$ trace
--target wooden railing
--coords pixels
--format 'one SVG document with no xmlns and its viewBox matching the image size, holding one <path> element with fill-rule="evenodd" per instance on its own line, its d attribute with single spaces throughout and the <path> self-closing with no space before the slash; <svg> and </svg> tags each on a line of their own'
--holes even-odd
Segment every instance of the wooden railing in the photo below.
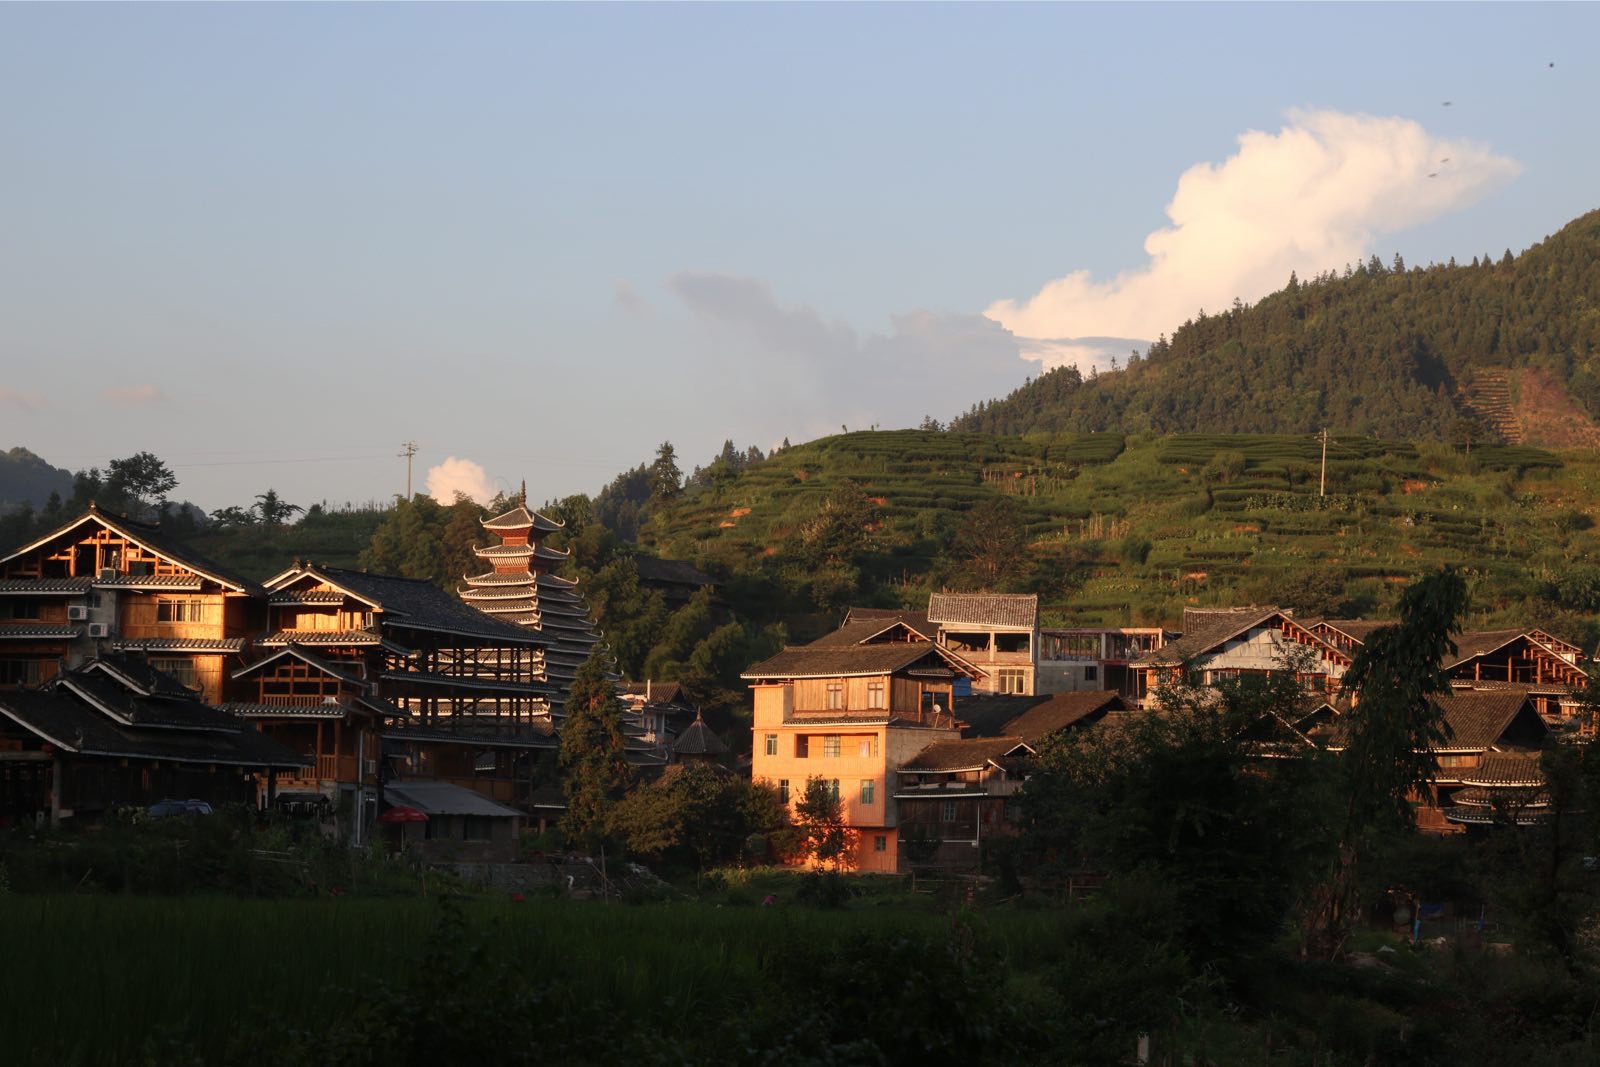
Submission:
<svg viewBox="0 0 1600 1067">
<path fill-rule="evenodd" d="M 325 696 L 311 695 L 263 695 L 260 700 L 261 704 L 272 706 L 321 706 L 327 702 Z"/>
<path fill-rule="evenodd" d="M 286 782 L 309 782 L 326 781 L 353 782 L 358 780 L 358 761 L 356 757 L 343 755 L 316 755 L 311 765 L 292 772 L 283 772 L 278 777 L 280 784 Z"/>
</svg>

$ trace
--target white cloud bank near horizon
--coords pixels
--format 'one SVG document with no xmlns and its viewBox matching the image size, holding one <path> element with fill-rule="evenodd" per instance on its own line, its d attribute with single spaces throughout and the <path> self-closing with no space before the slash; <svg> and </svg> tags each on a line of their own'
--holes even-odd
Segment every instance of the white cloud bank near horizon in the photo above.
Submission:
<svg viewBox="0 0 1600 1067">
<path fill-rule="evenodd" d="M 1237 298 L 1250 303 L 1284 286 L 1292 270 L 1305 277 L 1368 259 L 1378 236 L 1414 227 L 1465 207 L 1506 184 L 1522 170 L 1519 163 L 1475 142 L 1434 137 L 1413 120 L 1319 110 L 1289 113 L 1287 124 L 1276 133 L 1249 130 L 1239 136 L 1237 152 L 1219 164 L 1200 163 L 1183 172 L 1166 212 L 1173 225 L 1150 234 L 1143 243 L 1150 262 L 1101 282 L 1082 269 L 1050 282 L 1029 300 L 996 300 L 984 314 L 1020 338 L 1022 355 L 1052 368 L 1076 362 L 1085 371 L 1126 355 L 1130 346 L 1121 339 L 1167 336 L 1201 309 L 1221 312 Z"/>
<path fill-rule="evenodd" d="M 475 461 L 451 455 L 439 464 L 429 469 L 425 482 L 428 493 L 441 504 L 448 505 L 453 504 L 458 494 L 463 494 L 479 504 L 486 504 L 496 496 L 497 490 L 484 468 Z"/>
</svg>

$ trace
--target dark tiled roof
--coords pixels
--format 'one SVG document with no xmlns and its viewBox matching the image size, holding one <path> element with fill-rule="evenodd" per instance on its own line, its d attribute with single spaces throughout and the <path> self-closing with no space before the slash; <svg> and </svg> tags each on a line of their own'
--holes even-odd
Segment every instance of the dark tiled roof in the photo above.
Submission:
<svg viewBox="0 0 1600 1067">
<path fill-rule="evenodd" d="M 238 718 L 249 719 L 257 718 L 338 720 L 343 719 L 350 709 L 346 705 L 338 703 L 325 703 L 301 705 L 268 704 L 249 702 L 226 702 L 218 705 L 219 710 Z"/>
<path fill-rule="evenodd" d="M 925 660 L 935 661 L 940 665 L 955 661 L 936 645 L 920 642 L 830 647 L 805 646 L 788 648 L 771 658 L 747 669 L 741 676 L 746 679 L 818 678 L 890 674 L 907 669 Z"/>
<path fill-rule="evenodd" d="M 269 604 L 276 605 L 316 604 L 318 605 L 341 604 L 346 599 L 345 594 L 334 590 L 282 590 L 272 592 L 269 596 Z"/>
<path fill-rule="evenodd" d="M 1478 768 L 1460 772 L 1460 779 L 1463 785 L 1489 787 L 1504 786 L 1543 787 L 1546 783 L 1539 752 L 1518 751 L 1514 752 L 1490 752 L 1485 754 Z"/>
<path fill-rule="evenodd" d="M 625 682 L 618 686 L 620 692 L 636 696 L 647 696 L 652 703 L 671 703 L 677 701 L 681 695 L 681 685 L 677 682 Z"/>
<path fill-rule="evenodd" d="M 673 745 L 673 751 L 678 755 L 694 755 L 717 756 L 724 755 L 730 752 L 729 748 L 704 722 L 699 715 L 684 731 Z"/>
<path fill-rule="evenodd" d="M 1395 625 L 1395 620 L 1365 620 L 1325 619 L 1316 624 L 1308 624 L 1308 628 L 1318 625 L 1326 626 L 1352 639 L 1358 643 L 1364 643 L 1374 631 L 1387 626 Z"/>
<path fill-rule="evenodd" d="M 125 725 L 155 729 L 178 729 L 208 732 L 238 732 L 238 723 L 221 711 L 194 698 L 192 693 L 185 691 L 181 698 L 141 696 L 114 676 L 102 671 L 85 668 L 60 676 L 50 684 L 51 688 L 66 690 L 98 711 Z"/>
<path fill-rule="evenodd" d="M 98 670 L 110 675 L 121 684 L 144 696 L 168 696 L 189 699 L 195 694 L 174 676 L 151 666 L 145 658 L 121 654 L 102 652 L 84 668 L 85 671 Z"/>
<path fill-rule="evenodd" d="M 1133 661 L 1139 665 L 1172 664 L 1196 657 L 1229 639 L 1258 626 L 1281 613 L 1280 609 L 1273 607 L 1249 607 L 1251 608 L 1203 610 L 1185 609 L 1184 635 L 1160 648 Z"/>
<path fill-rule="evenodd" d="M 200 591 L 203 587 L 203 581 L 198 577 L 187 575 L 158 575 L 119 574 L 113 578 L 93 580 L 93 587 L 100 589 L 147 589 L 193 591 Z"/>
<path fill-rule="evenodd" d="M 520 505 L 499 515 L 482 521 L 484 528 L 491 530 L 516 530 L 534 528 L 547 533 L 563 529 L 566 524 Z"/>
<path fill-rule="evenodd" d="M 246 644 L 245 638 L 193 638 L 171 637 L 147 637 L 143 638 L 116 638 L 111 641 L 111 648 L 120 651 L 174 651 L 232 653 L 241 652 Z"/>
<path fill-rule="evenodd" d="M 174 728 L 146 729 L 118 724 L 62 689 L 47 691 L 18 691 L 0 694 L 0 714 L 68 753 L 93 757 L 149 759 L 192 764 L 217 764 L 250 767 L 295 768 L 310 762 L 237 721 L 232 731 L 209 730 L 193 731 Z"/>
<path fill-rule="evenodd" d="M 1008 695 L 976 693 L 969 696 L 957 696 L 952 709 L 956 718 L 970 727 L 969 736 L 998 736 L 1009 732 L 1004 727 L 1023 713 L 1049 699 L 1046 695 Z"/>
<path fill-rule="evenodd" d="M 381 626 L 447 633 L 494 642 L 518 644 L 542 644 L 546 640 L 536 631 L 499 620 L 470 606 L 426 580 L 379 575 L 339 568 L 307 566 L 286 585 L 309 577 L 349 591 L 381 609 Z"/>
<path fill-rule="evenodd" d="M 920 618 L 921 629 L 917 629 L 910 619 L 857 619 L 852 616 L 838 629 L 812 642 L 810 647 L 824 647 L 863 644 L 870 642 L 881 635 L 905 635 L 907 630 L 924 641 L 931 641 L 937 630 L 928 623 L 925 617 Z"/>
<path fill-rule="evenodd" d="M 377 646 L 384 642 L 378 633 L 368 630 L 329 631 L 325 630 L 281 630 L 270 633 L 255 642 L 265 647 L 276 647 L 296 644 L 311 647 L 340 646 Z"/>
<path fill-rule="evenodd" d="M 81 633 L 81 626 L 34 624 L 30 625 L 0 624 L 0 640 L 13 639 L 73 639 Z"/>
<path fill-rule="evenodd" d="M 927 617 L 930 622 L 948 628 L 955 626 L 1001 627 L 1031 629 L 1038 624 L 1038 599 L 1037 595 L 1005 594 L 964 594 L 936 593 L 930 595 Z"/>
<path fill-rule="evenodd" d="M 991 738 L 977 738 L 941 741 L 929 745 L 901 767 L 901 771 L 907 773 L 947 773 L 979 769 L 1019 750 L 1032 751 L 1021 736 L 1002 736 Z"/>
<path fill-rule="evenodd" d="M 1452 737 L 1440 747 L 1445 750 L 1484 750 L 1498 742 L 1525 708 L 1533 720 L 1542 725 L 1526 694 L 1513 691 L 1461 691 L 1435 695 L 1434 702 L 1441 708 Z"/>
<path fill-rule="evenodd" d="M 686 585 L 701 587 L 713 585 L 713 580 L 687 560 L 661 559 L 637 554 L 633 559 L 640 581 L 647 583 Z"/>
<path fill-rule="evenodd" d="M 1457 656 L 1445 664 L 1445 669 L 1450 669 L 1472 659 L 1495 651 L 1518 639 L 1526 636 L 1527 631 L 1518 629 L 1504 629 L 1489 631 L 1477 631 L 1460 634 L 1456 638 Z"/>
<path fill-rule="evenodd" d="M 76 578 L 4 579 L 0 581 L 0 594 L 65 595 L 84 593 L 90 590 L 94 579 L 87 577 Z"/>
<path fill-rule="evenodd" d="M 1118 693 L 1110 691 L 1087 691 L 1055 694 L 1007 723 L 1003 729 L 1005 734 L 1019 736 L 1033 743 L 1057 732 L 1106 712 L 1130 710 Z"/>
</svg>

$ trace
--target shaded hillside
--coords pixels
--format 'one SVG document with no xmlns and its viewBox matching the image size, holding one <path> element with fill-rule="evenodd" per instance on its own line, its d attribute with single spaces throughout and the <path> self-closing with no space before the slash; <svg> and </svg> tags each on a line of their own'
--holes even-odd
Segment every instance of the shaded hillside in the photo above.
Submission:
<svg viewBox="0 0 1600 1067">
<path fill-rule="evenodd" d="M 845 603 L 920 606 L 936 588 L 990 588 L 1038 592 L 1047 622 L 1177 624 L 1185 606 L 1275 602 L 1312 614 L 1382 614 L 1408 578 L 1450 562 L 1470 569 L 1478 617 L 1546 622 L 1580 638 L 1600 604 L 1600 567 L 1586 563 L 1600 548 L 1592 517 L 1600 510 L 1600 458 L 1500 445 L 1474 447 L 1469 453 L 1444 444 L 1334 436 L 1329 445 L 1326 495 L 1319 495 L 1320 441 L 1314 436 L 996 435 L 897 431 L 848 434 L 794 446 L 720 484 L 694 489 L 656 508 L 641 533 L 643 542 L 668 557 L 689 559 L 718 579 L 720 590 L 747 619 L 784 623 L 798 640 L 832 627 Z M 1018 531 L 1018 559 L 1002 558 L 1007 523 Z"/>
<path fill-rule="evenodd" d="M 1584 216 L 1520 255 L 1406 269 L 1398 256 L 1390 267 L 1374 258 L 1360 267 L 1302 282 L 1292 276 L 1287 287 L 1252 306 L 1239 304 L 1220 314 L 1200 314 L 1125 368 L 1084 380 L 1073 367 L 1048 372 L 1003 399 L 978 405 L 952 422 L 952 429 L 1006 434 L 1073 431 L 1252 433 L 1311 432 L 1326 426 L 1334 432 L 1391 437 L 1516 439 L 1505 388 L 1505 372 L 1524 367 L 1542 372 L 1541 382 L 1556 387 L 1553 402 L 1592 421 L 1600 411 L 1600 211 Z M 1561 444 L 1573 439 L 1568 425 L 1546 437 L 1536 418 L 1519 433 L 1527 442 Z"/>
<path fill-rule="evenodd" d="M 71 495 L 73 488 L 73 476 L 71 472 L 53 466 L 26 448 L 15 447 L 0 453 L 0 515 L 28 505 L 34 509 L 43 508 L 53 493 L 64 498 Z"/>
</svg>

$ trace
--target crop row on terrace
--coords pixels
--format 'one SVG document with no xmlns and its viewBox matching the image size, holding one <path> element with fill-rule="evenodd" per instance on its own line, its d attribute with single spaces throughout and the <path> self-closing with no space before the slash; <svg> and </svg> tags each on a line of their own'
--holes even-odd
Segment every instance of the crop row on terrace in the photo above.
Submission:
<svg viewBox="0 0 1600 1067">
<path fill-rule="evenodd" d="M 1354 582 L 1357 563 L 1385 581 L 1372 610 L 1381 610 L 1390 595 L 1386 582 L 1449 562 L 1505 579 L 1492 587 L 1480 585 L 1480 612 L 1544 612 L 1552 605 L 1530 602 L 1550 589 L 1534 572 L 1533 557 L 1579 559 L 1600 553 L 1591 515 L 1600 515 L 1600 464 L 1581 453 L 1559 456 L 1537 449 L 1496 446 L 1459 450 L 1443 444 L 1332 436 L 1324 489 L 1319 435 L 1031 435 L 1023 438 L 899 431 L 849 434 L 787 449 L 726 483 L 692 490 L 647 529 L 647 544 L 664 554 L 691 557 L 734 573 L 758 557 L 764 567 L 792 567 L 786 548 L 838 488 L 850 483 L 876 503 L 871 545 L 857 561 L 867 582 L 894 580 L 894 588 L 877 594 L 912 604 L 951 573 L 952 537 L 967 515 L 985 501 L 1008 501 L 1031 550 L 1032 570 L 1015 590 L 1039 593 L 1044 610 L 1095 622 L 1176 622 L 1187 604 L 1288 595 L 1322 562 L 1336 562 Z M 1096 597 L 1094 579 L 1103 574 L 1151 587 L 1107 609 Z M 1206 593 L 1176 587 L 1158 568 L 1207 571 Z"/>
</svg>

